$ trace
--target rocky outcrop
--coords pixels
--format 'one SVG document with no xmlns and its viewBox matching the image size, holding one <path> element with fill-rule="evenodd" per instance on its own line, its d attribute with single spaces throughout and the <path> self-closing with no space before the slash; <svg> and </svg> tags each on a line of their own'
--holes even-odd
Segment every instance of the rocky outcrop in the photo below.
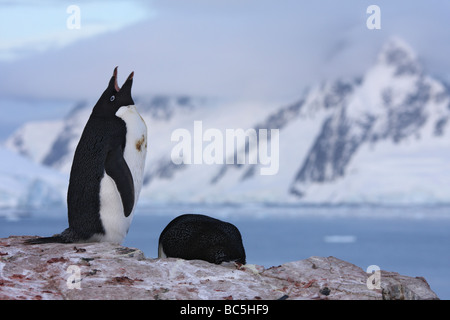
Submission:
<svg viewBox="0 0 450 320">
<path fill-rule="evenodd" d="M 189 261 L 178 259 L 156 259 L 146 258 L 141 250 L 107 243 L 23 245 L 23 241 L 29 237 L 14 236 L 0 239 L 0 299 L 215 299 L 253 299 L 257 300 L 290 299 L 439 299 L 422 277 L 413 278 L 390 272 L 381 271 L 379 285 L 367 285 L 370 275 L 357 266 L 333 257 L 311 257 L 307 259 L 288 263 L 266 269 L 259 265 L 221 266 L 198 260 Z"/>
</svg>

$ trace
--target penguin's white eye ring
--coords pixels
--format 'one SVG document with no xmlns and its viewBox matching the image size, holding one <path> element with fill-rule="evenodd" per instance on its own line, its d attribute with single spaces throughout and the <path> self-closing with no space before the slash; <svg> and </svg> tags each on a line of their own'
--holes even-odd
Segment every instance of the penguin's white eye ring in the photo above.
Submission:
<svg viewBox="0 0 450 320">
<path fill-rule="evenodd" d="M 110 98 L 110 100 L 111 102 L 115 100 L 115 96 L 113 94 Z"/>
</svg>

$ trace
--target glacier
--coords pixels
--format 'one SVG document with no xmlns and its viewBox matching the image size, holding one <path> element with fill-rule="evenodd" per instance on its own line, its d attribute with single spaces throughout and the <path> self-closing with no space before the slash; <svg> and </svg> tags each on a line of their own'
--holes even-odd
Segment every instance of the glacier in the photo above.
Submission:
<svg viewBox="0 0 450 320">
<path fill-rule="evenodd" d="M 296 101 L 282 105 L 273 102 L 243 101 L 175 95 L 135 96 L 136 105 L 147 124 L 149 141 L 147 161 L 140 204 L 173 202 L 210 203 L 235 203 L 354 204 L 415 204 L 450 203 L 450 89 L 446 84 L 426 73 L 418 54 L 402 39 L 394 37 L 384 44 L 372 66 L 360 77 L 349 79 L 340 78 L 312 85 L 303 92 Z M 13 153 L 36 174 L 25 179 L 26 173 L 16 179 L 12 173 L 20 171 L 18 167 L 2 172 L 0 206 L 34 205 L 64 202 L 73 153 L 95 101 L 78 101 L 74 108 L 65 118 L 59 120 L 27 122 L 8 138 L 1 152 L 14 164 Z M 279 129 L 279 170 L 276 175 L 268 176 L 260 175 L 260 164 L 173 164 L 171 152 L 176 143 L 170 140 L 173 131 L 180 128 L 191 130 L 195 121 L 202 121 L 203 129 L 214 128 L 223 132 L 227 129 Z M 248 155 L 254 151 L 247 142 L 237 147 Z M 14 192 L 6 193 L 8 183 L 14 185 Z M 51 193 L 61 195 L 61 199 L 52 198 Z"/>
</svg>

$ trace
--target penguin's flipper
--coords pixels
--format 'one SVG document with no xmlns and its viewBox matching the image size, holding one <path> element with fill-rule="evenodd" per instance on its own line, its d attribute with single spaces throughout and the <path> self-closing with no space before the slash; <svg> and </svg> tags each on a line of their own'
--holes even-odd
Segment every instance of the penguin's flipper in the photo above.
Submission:
<svg viewBox="0 0 450 320">
<path fill-rule="evenodd" d="M 125 217 L 128 217 L 131 213 L 134 207 L 135 195 L 133 179 L 131 172 L 123 156 L 123 150 L 120 146 L 110 151 L 107 156 L 105 164 L 105 171 L 114 181 L 120 194 L 122 200 L 124 212 Z"/>
</svg>

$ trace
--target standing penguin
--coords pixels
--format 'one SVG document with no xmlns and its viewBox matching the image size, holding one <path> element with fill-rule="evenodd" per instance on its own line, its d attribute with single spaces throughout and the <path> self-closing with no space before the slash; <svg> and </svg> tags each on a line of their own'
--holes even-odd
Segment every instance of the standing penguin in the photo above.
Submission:
<svg viewBox="0 0 450 320">
<path fill-rule="evenodd" d="M 26 242 L 32 244 L 55 242 L 69 243 L 76 242 L 110 242 L 120 244 L 124 240 L 132 220 L 134 211 L 142 185 L 147 146 L 147 126 L 135 107 L 131 94 L 134 72 L 131 73 L 121 89 L 117 83 L 117 66 L 107 87 L 96 104 L 85 127 L 75 152 L 71 170 L 67 198 L 69 227 L 60 234 L 49 237 L 31 239 Z"/>
<path fill-rule="evenodd" d="M 172 220 L 165 228 L 162 232 L 159 239 L 158 256 L 160 258 L 172 257 L 190 260 L 198 259 L 207 261 L 211 263 L 220 264 L 223 262 L 237 262 L 242 264 L 246 264 L 246 257 L 240 232 L 234 225 L 208 216 L 196 214 L 184 214 Z"/>
</svg>

